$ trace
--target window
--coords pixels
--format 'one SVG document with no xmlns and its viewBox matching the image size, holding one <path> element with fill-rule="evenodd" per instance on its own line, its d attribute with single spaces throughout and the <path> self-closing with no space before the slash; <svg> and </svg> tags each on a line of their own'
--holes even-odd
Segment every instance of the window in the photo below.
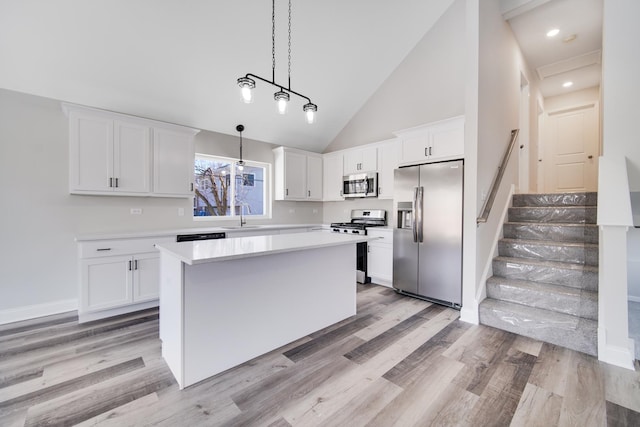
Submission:
<svg viewBox="0 0 640 427">
<path fill-rule="evenodd" d="M 235 159 L 226 158 L 201 154 L 196 154 L 194 172 L 195 191 L 193 217 L 200 219 L 222 217 L 246 216 L 255 217 L 270 217 L 270 199 L 268 194 L 270 165 L 265 163 L 246 161 L 243 170 L 239 170 Z"/>
</svg>

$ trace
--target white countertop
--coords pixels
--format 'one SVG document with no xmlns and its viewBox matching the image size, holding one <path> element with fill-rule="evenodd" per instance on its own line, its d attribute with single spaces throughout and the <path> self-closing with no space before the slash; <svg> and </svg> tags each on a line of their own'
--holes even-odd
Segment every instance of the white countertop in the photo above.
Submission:
<svg viewBox="0 0 640 427">
<path fill-rule="evenodd" d="M 359 243 L 379 239 L 375 237 L 319 232 L 304 233 L 233 238 L 187 242 L 157 244 L 156 247 L 162 252 L 167 253 L 190 265 L 219 261 L 245 258 L 317 248 Z"/>
<path fill-rule="evenodd" d="M 233 225 L 224 226 L 201 227 L 161 230 L 129 231 L 84 234 L 76 236 L 76 242 L 96 240 L 118 239 L 139 238 L 152 237 L 175 236 L 179 234 L 187 234 L 210 233 L 215 232 L 238 233 L 265 230 L 306 228 L 323 227 L 323 224 L 268 224 L 264 225 L 252 225 L 241 227 Z"/>
</svg>

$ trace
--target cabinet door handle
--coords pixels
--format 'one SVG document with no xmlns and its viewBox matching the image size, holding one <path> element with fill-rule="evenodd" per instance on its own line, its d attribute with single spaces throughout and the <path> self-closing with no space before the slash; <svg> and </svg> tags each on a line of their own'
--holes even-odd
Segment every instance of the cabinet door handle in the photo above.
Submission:
<svg viewBox="0 0 640 427">
<path fill-rule="evenodd" d="M 430 146 L 429 149 L 429 156 L 433 155 L 432 154 L 432 146 Z"/>
<path fill-rule="evenodd" d="M 288 189 L 286 189 L 285 195 L 288 196 Z"/>
<path fill-rule="evenodd" d="M 113 179 L 111 176 L 109 179 L 109 188 L 112 188 L 113 186 Z"/>
<path fill-rule="evenodd" d="M 309 189 L 308 192 L 308 197 L 311 197 L 311 194 Z"/>
<path fill-rule="evenodd" d="M 115 186 L 117 189 L 118 185 L 118 178 L 115 178 Z"/>
<path fill-rule="evenodd" d="M 428 147 L 425 147 L 425 154 L 424 152 L 425 157 L 428 157 Z"/>
<path fill-rule="evenodd" d="M 99 252 L 105 251 L 109 251 L 112 249 L 110 248 L 99 248 L 95 250 Z"/>
<path fill-rule="evenodd" d="M 136 260 L 138 259 L 134 260 L 134 270 L 138 270 L 138 260 Z"/>
<path fill-rule="evenodd" d="M 132 271 L 132 262 L 130 259 L 128 262 L 128 270 L 131 271 Z"/>
<path fill-rule="evenodd" d="M 194 185 L 192 182 L 190 185 L 190 191 L 194 191 Z"/>
</svg>

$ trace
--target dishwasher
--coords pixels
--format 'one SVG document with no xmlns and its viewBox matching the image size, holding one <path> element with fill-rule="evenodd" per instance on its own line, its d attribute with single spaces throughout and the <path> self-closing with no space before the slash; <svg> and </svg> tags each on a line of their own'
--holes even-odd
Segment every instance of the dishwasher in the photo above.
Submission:
<svg viewBox="0 0 640 427">
<path fill-rule="evenodd" d="M 213 232 L 211 233 L 201 233 L 187 234 L 177 235 L 176 242 L 183 242 L 205 240 L 222 239 L 226 238 L 226 232 Z"/>
</svg>

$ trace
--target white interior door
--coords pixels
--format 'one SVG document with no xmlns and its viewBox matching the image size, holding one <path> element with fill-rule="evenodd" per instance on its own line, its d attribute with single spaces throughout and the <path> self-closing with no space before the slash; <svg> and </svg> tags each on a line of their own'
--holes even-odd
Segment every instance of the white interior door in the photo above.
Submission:
<svg viewBox="0 0 640 427">
<path fill-rule="evenodd" d="M 587 105 L 549 113 L 546 122 L 545 155 L 546 167 L 545 192 L 555 192 L 597 191 L 597 164 L 599 153 L 599 122 L 598 105 L 595 103 Z"/>
</svg>

